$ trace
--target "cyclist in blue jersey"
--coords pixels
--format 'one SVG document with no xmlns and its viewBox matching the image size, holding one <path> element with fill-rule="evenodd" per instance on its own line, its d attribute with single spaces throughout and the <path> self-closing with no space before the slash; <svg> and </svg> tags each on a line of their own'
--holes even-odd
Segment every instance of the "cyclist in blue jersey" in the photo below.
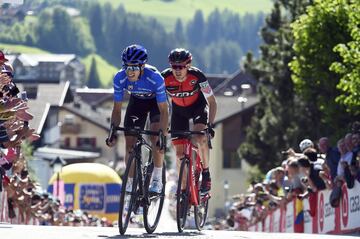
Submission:
<svg viewBox="0 0 360 239">
<path fill-rule="evenodd" d="M 146 64 L 148 58 L 147 51 L 143 46 L 137 45 L 130 45 L 124 49 L 122 55 L 123 67 L 115 76 L 113 80 L 114 94 L 114 104 L 111 119 L 111 124 L 116 127 L 120 125 L 121 121 L 121 113 L 125 90 L 130 93 L 130 97 L 125 116 L 124 123 L 124 128 L 132 128 L 137 127 L 144 129 L 148 114 L 150 121 L 150 130 L 158 131 L 165 139 L 167 135 L 168 119 L 168 107 L 165 88 L 164 79 L 156 68 Z M 156 193 L 161 193 L 162 187 L 162 168 L 164 157 L 164 149 L 157 148 L 158 142 L 158 137 L 152 135 L 151 140 L 153 149 L 154 163 L 154 169 L 149 191 Z M 125 133 L 126 148 L 125 163 L 127 162 L 129 154 L 137 138 L 128 133 Z M 111 135 L 106 141 L 107 144 L 110 148 L 116 144 L 117 138 Z M 129 178 L 129 188 L 131 191 L 132 185 L 132 178 Z"/>
</svg>

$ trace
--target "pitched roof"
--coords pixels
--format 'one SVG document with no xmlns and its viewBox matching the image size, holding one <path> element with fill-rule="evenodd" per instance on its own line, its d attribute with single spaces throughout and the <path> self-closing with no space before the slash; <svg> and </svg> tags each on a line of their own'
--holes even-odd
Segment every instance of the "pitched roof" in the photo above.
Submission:
<svg viewBox="0 0 360 239">
<path fill-rule="evenodd" d="M 215 86 L 217 87 L 213 87 L 213 90 L 216 95 L 222 95 L 227 91 L 231 91 L 234 95 L 242 93 L 242 87 L 240 87 L 244 84 L 250 84 L 252 87 L 253 91 L 255 91 L 257 82 L 253 76 L 245 72 L 240 69 L 236 72 L 228 77 L 228 78 L 224 80 L 219 84 Z"/>
<path fill-rule="evenodd" d="M 36 99 L 29 99 L 28 102 L 29 109 L 28 111 L 34 115 L 34 119 L 30 121 L 30 126 L 34 128 L 38 134 L 40 134 L 44 125 L 46 119 L 51 106 L 59 106 L 63 105 L 66 100 L 66 97 L 69 97 L 69 93 L 71 96 L 71 91 L 69 90 L 70 82 L 69 81 L 56 84 L 44 84 L 46 83 L 37 84 L 37 95 Z M 24 91 L 24 85 L 20 83 L 17 84 L 20 91 Z"/>
<path fill-rule="evenodd" d="M 95 109 L 88 104 L 80 100 L 76 100 L 76 102 L 65 104 L 61 107 L 64 109 L 72 113 L 73 114 L 85 119 L 101 128 L 107 131 L 109 130 L 110 122 L 108 122 L 108 118 L 111 114 L 111 110 L 99 109 Z"/>
<path fill-rule="evenodd" d="M 34 152 L 34 156 L 36 157 L 48 159 L 53 159 L 57 157 L 61 157 L 63 159 L 67 161 L 69 160 L 90 159 L 95 159 L 100 157 L 100 153 L 96 152 L 79 151 L 75 150 L 69 150 L 56 148 L 46 147 L 39 147 L 41 148 L 37 148 Z"/>
<path fill-rule="evenodd" d="M 259 99 L 256 95 L 251 95 L 247 97 L 247 101 L 244 103 L 238 101 L 239 97 L 239 96 L 234 97 L 234 96 L 230 97 L 224 96 L 216 96 L 217 104 L 217 111 L 215 120 L 215 124 L 219 123 L 226 119 L 254 106 L 258 103 Z"/>
<path fill-rule="evenodd" d="M 76 94 L 76 95 L 80 97 L 80 99 L 88 104 L 97 106 L 99 104 L 109 99 L 112 100 L 113 96 L 113 88 L 109 89 L 101 89 L 83 88 L 79 88 L 75 90 Z"/>
<path fill-rule="evenodd" d="M 21 54 L 20 57 L 24 57 L 29 58 L 36 62 L 61 62 L 65 64 L 67 64 L 71 61 L 76 58 L 76 55 L 74 54 Z"/>
</svg>

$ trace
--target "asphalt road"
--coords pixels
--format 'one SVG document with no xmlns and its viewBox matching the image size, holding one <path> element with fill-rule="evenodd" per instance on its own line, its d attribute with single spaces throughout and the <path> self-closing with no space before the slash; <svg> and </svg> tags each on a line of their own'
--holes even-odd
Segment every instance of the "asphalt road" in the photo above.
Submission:
<svg viewBox="0 0 360 239">
<path fill-rule="evenodd" d="M 1 238 L 12 239 L 102 239 L 109 238 L 107 239 L 128 238 L 185 238 L 198 239 L 213 238 L 228 239 L 232 238 L 243 239 L 318 239 L 326 238 L 332 239 L 350 239 L 352 238 L 357 239 L 360 237 L 346 236 L 316 235 L 312 234 L 297 234 L 275 233 L 260 233 L 250 232 L 228 231 L 204 231 L 200 232 L 192 230 L 186 231 L 183 233 L 179 233 L 176 231 L 163 231 L 161 227 L 157 229 L 156 233 L 150 235 L 145 233 L 145 230 L 141 228 L 129 228 L 125 236 L 120 236 L 117 228 L 91 227 L 66 227 L 44 226 L 32 226 L 18 225 L 0 224 L 0 232 Z"/>
</svg>

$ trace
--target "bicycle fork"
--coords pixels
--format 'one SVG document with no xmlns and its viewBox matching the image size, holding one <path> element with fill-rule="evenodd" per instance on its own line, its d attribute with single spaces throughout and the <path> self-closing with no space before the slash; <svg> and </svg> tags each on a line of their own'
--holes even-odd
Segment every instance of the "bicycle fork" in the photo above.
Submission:
<svg viewBox="0 0 360 239">
<path fill-rule="evenodd" d="M 195 184 L 196 180 L 195 177 L 195 173 L 194 173 L 192 160 L 190 158 L 189 163 L 189 172 L 188 174 L 189 178 L 189 182 L 191 182 L 189 186 L 190 186 L 191 203 L 196 206 L 199 205 L 198 197 L 198 193 L 197 186 Z"/>
</svg>

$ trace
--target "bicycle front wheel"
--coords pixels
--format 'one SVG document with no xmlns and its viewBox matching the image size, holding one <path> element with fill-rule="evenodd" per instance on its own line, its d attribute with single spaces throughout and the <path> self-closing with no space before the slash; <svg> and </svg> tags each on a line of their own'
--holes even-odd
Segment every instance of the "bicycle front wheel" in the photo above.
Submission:
<svg viewBox="0 0 360 239">
<path fill-rule="evenodd" d="M 186 222 L 189 205 L 190 194 L 189 185 L 189 178 L 188 174 L 189 172 L 189 164 L 187 159 L 183 158 L 181 163 L 178 181 L 177 192 L 176 199 L 177 197 L 176 214 L 177 224 L 178 230 L 179 232 L 183 232 Z"/>
<path fill-rule="evenodd" d="M 144 189 L 145 187 L 145 195 L 146 205 L 144 205 L 143 218 L 144 216 L 144 226 L 148 234 L 149 233 L 150 234 L 154 232 L 159 222 L 164 202 L 165 196 L 166 174 L 166 166 L 164 161 L 162 169 L 162 180 L 163 186 L 161 194 L 157 195 L 149 193 L 149 188 L 152 174 L 154 165 L 153 166 L 153 162 L 148 168 L 148 170 L 146 175 Z"/>
<path fill-rule="evenodd" d="M 119 213 L 118 225 L 120 234 L 124 235 L 128 226 L 133 208 L 136 200 L 136 194 L 138 179 L 137 181 L 136 166 L 136 160 L 135 155 L 131 154 L 128 160 L 126 167 L 125 173 L 122 180 L 120 200 Z M 129 181 L 129 177 L 130 171 L 133 176 L 132 185 Z"/>
</svg>

